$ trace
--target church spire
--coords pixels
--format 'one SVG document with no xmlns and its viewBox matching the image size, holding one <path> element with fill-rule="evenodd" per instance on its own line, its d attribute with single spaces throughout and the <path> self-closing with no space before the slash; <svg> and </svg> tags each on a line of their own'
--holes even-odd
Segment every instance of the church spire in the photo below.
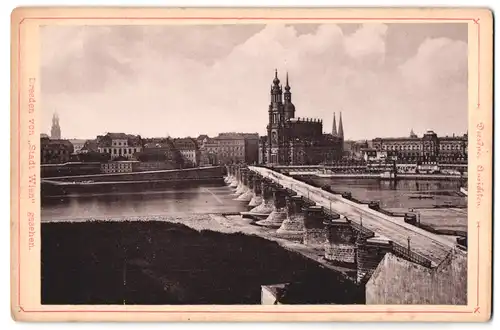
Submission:
<svg viewBox="0 0 500 330">
<path fill-rule="evenodd" d="M 275 70 L 275 77 L 274 77 L 272 86 L 271 91 L 271 103 L 274 104 L 282 103 L 282 89 L 280 85 L 280 81 L 278 77 L 278 73 L 276 68 Z"/>
<path fill-rule="evenodd" d="M 337 136 L 337 131 L 336 116 L 334 112 L 333 114 L 333 123 L 332 132 L 332 136 Z"/>
<path fill-rule="evenodd" d="M 289 82 L 288 71 L 286 74 L 286 83 L 284 95 L 284 99 L 285 103 L 291 103 L 291 94 L 290 90 L 291 88 L 289 84 Z"/>
<path fill-rule="evenodd" d="M 417 135 L 415 134 L 413 129 L 411 129 L 410 134 L 410 138 L 417 138 Z"/>
<path fill-rule="evenodd" d="M 344 133 L 342 119 L 342 112 L 340 112 L 339 124 L 338 135 L 340 137 L 343 139 L 344 137 Z"/>
<path fill-rule="evenodd" d="M 61 139 L 61 131 L 59 123 L 59 117 L 57 113 L 55 112 L 53 115 L 52 119 L 51 138 L 54 139 Z"/>
</svg>

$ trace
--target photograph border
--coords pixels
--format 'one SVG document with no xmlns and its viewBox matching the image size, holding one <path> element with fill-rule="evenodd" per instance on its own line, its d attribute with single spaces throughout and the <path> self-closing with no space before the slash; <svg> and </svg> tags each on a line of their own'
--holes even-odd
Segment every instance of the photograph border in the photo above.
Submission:
<svg viewBox="0 0 500 330">
<path fill-rule="evenodd" d="M 11 230 L 12 316 L 18 320 L 140 320 L 275 321 L 298 321 L 361 320 L 356 314 L 364 314 L 366 320 L 479 321 L 488 320 L 491 314 L 491 247 L 492 225 L 492 74 L 492 15 L 488 9 L 423 9 L 325 8 L 189 8 L 97 8 L 87 7 L 75 8 L 53 7 L 41 8 L 16 8 L 12 14 L 12 86 L 11 193 Z M 36 306 L 30 294 L 25 292 L 27 283 L 30 279 L 39 278 L 39 274 L 31 274 L 28 266 L 36 256 L 26 251 L 27 219 L 23 214 L 31 212 L 35 220 L 35 246 L 40 246 L 39 201 L 29 200 L 27 192 L 31 188 L 31 183 L 39 189 L 38 168 L 38 141 L 26 142 L 27 131 L 38 132 L 29 127 L 30 119 L 36 127 L 39 104 L 35 104 L 33 113 L 28 113 L 28 80 L 34 78 L 38 84 L 39 72 L 32 74 L 33 67 L 26 69 L 26 63 L 31 62 L 34 55 L 26 55 L 26 35 L 41 25 L 65 22 L 90 24 L 127 24 L 140 22 L 189 22 L 200 21 L 204 23 L 221 22 L 227 23 L 284 22 L 290 21 L 315 23 L 319 21 L 326 23 L 377 22 L 461 22 L 469 24 L 469 143 L 472 152 L 469 161 L 469 184 L 468 233 L 469 241 L 468 266 L 468 284 L 468 306 L 387 305 L 299 306 L 285 305 L 259 308 L 246 306 L 167 306 L 89 306 Z M 31 166 L 27 160 L 34 158 L 35 165 Z M 40 99 L 37 86 L 34 99 Z M 35 175 L 35 183 L 30 181 L 30 175 Z M 37 45 L 29 44 L 30 50 Z M 37 151 L 31 156 L 32 148 Z"/>
</svg>

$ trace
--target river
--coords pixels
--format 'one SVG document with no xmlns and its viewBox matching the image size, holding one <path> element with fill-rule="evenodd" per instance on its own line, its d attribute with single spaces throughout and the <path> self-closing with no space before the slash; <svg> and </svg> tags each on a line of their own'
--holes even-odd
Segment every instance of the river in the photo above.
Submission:
<svg viewBox="0 0 500 330">
<path fill-rule="evenodd" d="M 396 182 L 386 181 L 375 179 L 350 179 L 314 178 L 313 180 L 321 185 L 330 185 L 333 190 L 342 192 L 347 191 L 351 192 L 352 196 L 362 201 L 379 201 L 381 206 L 385 208 L 431 208 L 437 205 L 453 204 L 462 207 L 467 206 L 467 199 L 460 195 L 459 191 L 460 185 L 460 181 L 428 180 L 400 180 Z M 427 198 L 418 198 L 423 196 Z"/>
<path fill-rule="evenodd" d="M 135 216 L 173 216 L 177 217 L 215 213 L 238 212 L 247 210 L 245 204 L 239 201 L 235 201 L 231 189 L 225 186 L 211 185 L 205 185 L 198 187 L 186 188 L 174 190 L 125 192 L 109 194 L 94 194 L 84 197 L 58 198 L 50 198 L 43 201 L 41 217 L 43 222 L 58 221 L 81 221 L 87 219 Z M 321 185 L 329 184 L 336 191 L 350 191 L 354 197 L 360 200 L 379 200 L 382 207 L 393 208 L 431 208 L 435 205 L 451 204 L 455 205 L 466 206 L 467 200 L 458 193 L 460 183 L 453 181 L 423 181 L 403 180 L 396 182 L 382 181 L 374 179 L 344 179 L 314 178 Z M 414 198 L 426 194 L 429 198 Z"/>
</svg>

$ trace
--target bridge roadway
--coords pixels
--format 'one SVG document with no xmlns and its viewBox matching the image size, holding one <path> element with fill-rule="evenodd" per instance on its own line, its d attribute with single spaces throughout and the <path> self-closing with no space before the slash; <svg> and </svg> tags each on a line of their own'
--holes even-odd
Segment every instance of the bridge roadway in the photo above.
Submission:
<svg viewBox="0 0 500 330">
<path fill-rule="evenodd" d="M 338 195 L 333 194 L 307 184 L 284 175 L 265 168 L 249 166 L 249 169 L 271 179 L 283 186 L 292 190 L 305 197 L 307 197 L 319 205 L 332 210 L 346 217 L 353 222 L 360 224 L 362 219 L 363 227 L 371 230 L 378 236 L 382 238 L 386 238 L 404 247 L 408 246 L 408 237 L 410 237 L 410 247 L 412 251 L 417 253 L 430 260 L 433 266 L 438 265 L 457 244 L 453 239 L 431 233 L 407 223 L 405 223 L 403 217 L 395 217 L 389 216 L 368 208 L 368 205 L 356 203 L 345 199 Z"/>
</svg>

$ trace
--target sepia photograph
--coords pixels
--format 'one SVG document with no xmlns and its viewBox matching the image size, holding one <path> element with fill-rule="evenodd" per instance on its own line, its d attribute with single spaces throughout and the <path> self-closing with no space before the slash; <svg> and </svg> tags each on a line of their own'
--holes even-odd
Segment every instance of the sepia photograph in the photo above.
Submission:
<svg viewBox="0 0 500 330">
<path fill-rule="evenodd" d="M 488 243 L 490 232 L 480 237 L 480 218 L 471 211 L 488 210 L 491 168 L 486 157 L 491 157 L 491 123 L 472 117 L 492 100 L 470 81 L 479 84 L 478 59 L 479 21 L 458 19 L 421 21 L 389 20 L 265 19 L 203 20 L 198 17 L 190 21 L 98 20 L 58 24 L 59 18 L 36 21 L 36 41 L 25 48 L 25 54 L 36 49 L 38 58 L 21 82 L 26 94 L 25 112 L 27 169 L 24 203 L 33 208 L 21 232 L 31 260 L 40 260 L 30 276 L 36 304 L 43 308 L 119 308 L 225 306 L 275 309 L 304 306 L 341 306 L 349 308 L 416 308 L 462 308 L 458 313 L 490 313 L 478 293 L 489 289 L 487 281 L 481 289 L 479 256 L 489 257 L 486 246 L 480 255 L 479 242 Z"/>
<path fill-rule="evenodd" d="M 41 31 L 41 67 L 42 127 L 41 140 L 42 304 L 467 304 L 467 24 L 369 24 L 282 24 L 166 26 L 42 26 Z"/>
</svg>

